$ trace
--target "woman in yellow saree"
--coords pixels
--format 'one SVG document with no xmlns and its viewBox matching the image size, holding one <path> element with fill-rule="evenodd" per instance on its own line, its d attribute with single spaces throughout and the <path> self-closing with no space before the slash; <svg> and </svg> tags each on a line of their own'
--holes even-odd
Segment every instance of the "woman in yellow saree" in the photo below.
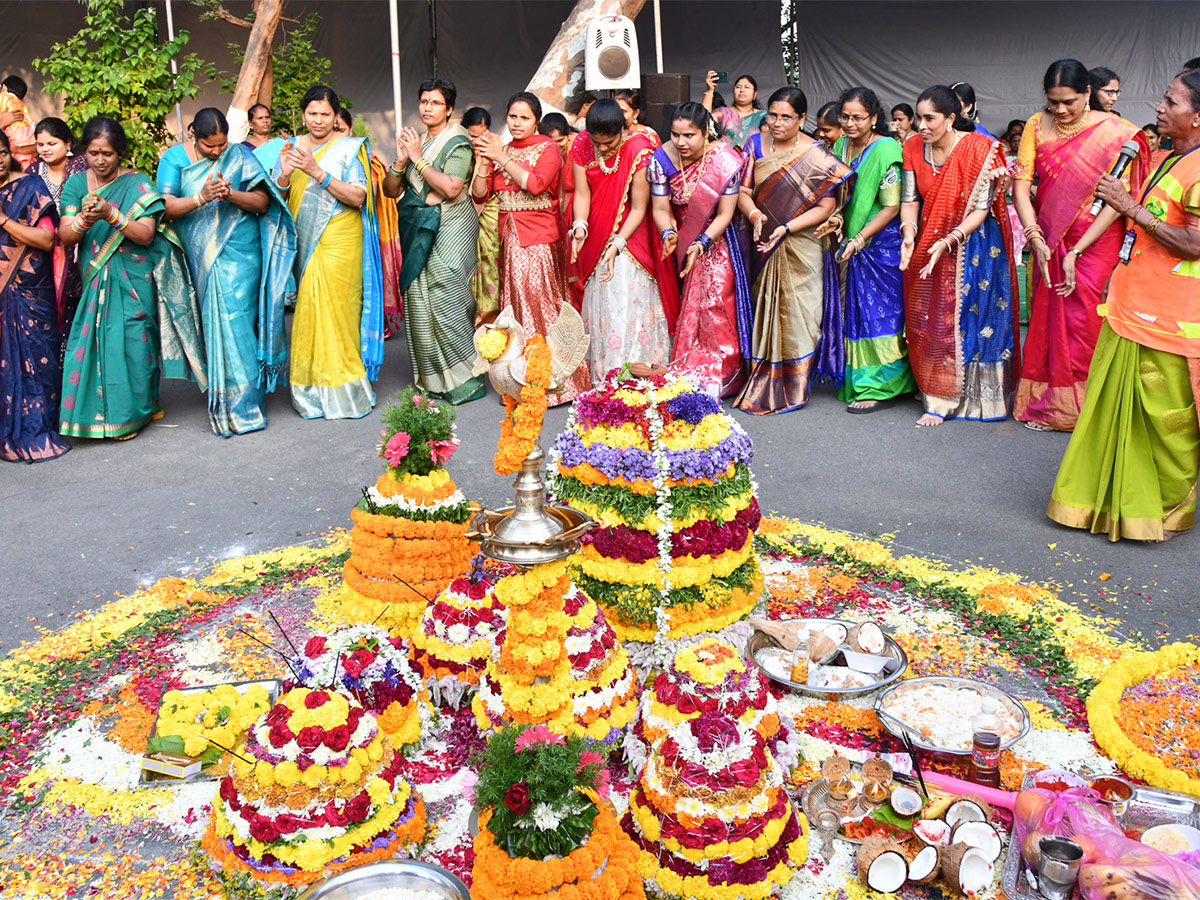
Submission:
<svg viewBox="0 0 1200 900">
<path fill-rule="evenodd" d="M 383 313 L 381 264 L 373 194 L 370 188 L 370 155 L 367 140 L 337 135 L 333 128 L 339 106 L 337 94 L 325 86 L 314 86 L 305 94 L 301 104 L 308 133 L 286 143 L 275 176 L 277 186 L 285 192 L 297 229 L 296 281 L 298 286 L 296 310 L 292 326 L 291 391 L 293 405 L 304 418 L 359 418 L 368 414 L 376 403 L 371 381 L 378 376 L 383 354 Z"/>
</svg>

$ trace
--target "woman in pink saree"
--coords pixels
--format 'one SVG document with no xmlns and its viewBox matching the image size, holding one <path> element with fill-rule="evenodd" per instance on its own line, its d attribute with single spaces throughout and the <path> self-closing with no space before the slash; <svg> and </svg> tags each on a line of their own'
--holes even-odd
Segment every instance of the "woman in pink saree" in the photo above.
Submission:
<svg viewBox="0 0 1200 900">
<path fill-rule="evenodd" d="M 1051 65 L 1043 79 L 1048 110 L 1030 117 L 1024 130 L 1014 174 L 1013 200 L 1031 250 L 1031 317 L 1013 415 L 1035 431 L 1073 431 L 1084 401 L 1088 371 L 1102 322 L 1097 310 L 1118 258 L 1124 229 L 1110 206 L 1094 218 L 1090 211 L 1096 184 L 1113 166 L 1125 142 L 1135 140 L 1139 154 L 1126 171 L 1126 184 L 1135 187 L 1142 182 L 1150 154 L 1139 128 L 1117 116 L 1089 108 L 1090 92 L 1086 68 L 1075 59 L 1060 59 Z M 1038 178 L 1037 196 L 1030 200 L 1033 178 Z"/>
</svg>

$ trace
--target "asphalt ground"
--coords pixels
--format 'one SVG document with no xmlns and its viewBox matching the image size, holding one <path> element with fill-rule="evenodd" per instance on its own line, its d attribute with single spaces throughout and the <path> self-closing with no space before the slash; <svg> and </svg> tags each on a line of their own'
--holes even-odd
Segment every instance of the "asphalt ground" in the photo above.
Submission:
<svg viewBox="0 0 1200 900">
<path fill-rule="evenodd" d="M 190 382 L 164 381 L 161 395 L 168 415 L 128 442 L 74 440 L 74 449 L 60 460 L 34 465 L 0 464 L 0 498 L 8 525 L 0 536 L 0 653 L 68 623 L 78 614 L 162 577 L 203 571 L 212 561 L 317 539 L 330 529 L 350 526 L 349 509 L 382 469 L 375 452 L 382 403 L 410 383 L 411 371 L 402 336 L 389 341 L 376 411 L 361 420 L 302 420 L 292 409 L 286 389 L 268 398 L 269 426 L 263 431 L 226 439 L 212 435 L 204 397 Z M 785 415 L 761 417 L 733 413 L 753 437 L 761 506 L 767 511 L 866 535 L 887 535 L 896 550 L 960 564 L 986 565 L 1059 586 L 1060 596 L 1155 645 L 1200 631 L 1196 534 L 1185 535 L 1165 544 L 1119 542 L 1055 525 L 1043 513 L 1069 435 L 1033 432 L 1010 420 L 998 423 L 950 422 L 935 428 L 916 428 L 920 405 L 909 400 L 870 415 L 848 415 L 830 388 L 817 388 L 807 408 Z M 493 506 L 511 497 L 511 479 L 495 475 L 490 462 L 499 432 L 500 407 L 494 394 L 459 408 L 458 429 L 462 445 L 449 467 L 464 494 Z M 567 408 L 548 412 L 542 442 L 547 447 L 566 420 Z"/>
</svg>

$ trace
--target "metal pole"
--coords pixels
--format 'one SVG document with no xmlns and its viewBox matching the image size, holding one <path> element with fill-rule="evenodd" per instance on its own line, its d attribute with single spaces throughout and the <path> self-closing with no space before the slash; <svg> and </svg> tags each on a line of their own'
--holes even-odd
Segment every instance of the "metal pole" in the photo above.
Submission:
<svg viewBox="0 0 1200 900">
<path fill-rule="evenodd" d="M 654 0 L 653 6 L 654 12 L 655 40 L 656 46 L 657 68 L 658 74 L 663 74 L 664 68 L 662 41 L 661 10 L 661 5 L 660 0 Z"/>
<path fill-rule="evenodd" d="M 397 0 L 390 0 L 389 6 L 391 37 L 391 57 L 393 88 L 393 100 L 396 134 L 403 127 L 402 112 L 401 87 L 400 53 L 399 48 Z"/>
<path fill-rule="evenodd" d="M 169 41 L 174 41 L 175 37 L 173 19 L 172 0 L 165 0 L 166 16 L 168 35 Z M 176 112 L 179 142 L 183 143 L 185 136 L 181 106 L 178 102 L 176 105 Z M 173 57 L 170 63 L 171 72 L 174 76 L 178 74 L 177 66 Z"/>
</svg>

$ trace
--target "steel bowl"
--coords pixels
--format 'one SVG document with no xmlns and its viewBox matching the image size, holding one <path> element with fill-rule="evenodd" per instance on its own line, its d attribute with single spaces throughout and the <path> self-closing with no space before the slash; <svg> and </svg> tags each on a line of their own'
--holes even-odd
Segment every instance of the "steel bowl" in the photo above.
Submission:
<svg viewBox="0 0 1200 900">
<path fill-rule="evenodd" d="M 882 654 L 899 662 L 899 669 L 878 681 L 862 687 L 846 688 L 815 687 L 794 681 L 776 671 L 772 671 L 763 661 L 766 654 L 776 651 L 785 653 L 775 640 L 762 632 L 755 631 L 748 642 L 747 653 L 751 661 L 764 675 L 800 694 L 834 700 L 868 694 L 894 682 L 903 676 L 909 664 L 906 652 L 891 636 L 885 633 L 885 648 Z M 848 630 L 858 623 L 846 620 L 814 618 L 793 620 L 821 628 L 837 622 Z"/>
<path fill-rule="evenodd" d="M 1028 712 L 1018 699 L 1001 688 L 972 679 L 950 676 L 924 676 L 904 680 L 888 687 L 877 696 L 873 707 L 879 720 L 890 733 L 902 740 L 907 733 L 915 746 L 935 754 L 963 757 L 971 756 L 972 749 L 949 748 L 933 744 L 916 729 L 883 709 L 887 700 L 894 692 L 909 689 L 922 685 L 941 685 L 949 688 L 972 690 L 983 696 L 992 696 L 1002 705 L 1010 710 L 1021 724 L 1017 736 L 1000 744 L 1000 750 L 1011 748 L 1027 734 L 1031 728 Z"/>
<path fill-rule="evenodd" d="M 427 890 L 446 900 L 470 900 L 470 892 L 461 879 L 441 867 L 417 860 L 388 860 L 364 865 L 314 883 L 298 896 L 296 900 L 365 900 L 378 896 L 381 891 L 389 888 Z"/>
</svg>

